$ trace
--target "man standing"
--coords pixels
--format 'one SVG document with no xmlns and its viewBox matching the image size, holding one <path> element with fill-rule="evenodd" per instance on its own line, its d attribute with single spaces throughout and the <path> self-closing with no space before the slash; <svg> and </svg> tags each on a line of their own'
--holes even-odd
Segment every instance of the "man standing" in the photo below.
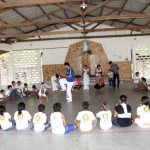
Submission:
<svg viewBox="0 0 150 150">
<path fill-rule="evenodd" d="M 65 77 L 59 80 L 60 84 L 62 90 L 60 91 L 66 91 L 67 90 L 67 94 L 67 98 L 66 98 L 68 102 L 72 102 L 72 95 L 71 91 L 74 81 L 74 70 L 71 68 L 69 63 L 67 62 L 65 62 L 64 65 L 67 70 L 66 73 L 66 75 L 61 75 L 61 76 Z M 66 88 L 65 83 L 67 85 L 67 89 Z"/>
<path fill-rule="evenodd" d="M 109 61 L 110 68 L 113 73 L 113 86 L 115 89 L 116 85 L 116 78 L 117 80 L 117 87 L 119 88 L 120 79 L 119 78 L 119 68 L 117 64 L 112 63 L 112 61 Z"/>
</svg>

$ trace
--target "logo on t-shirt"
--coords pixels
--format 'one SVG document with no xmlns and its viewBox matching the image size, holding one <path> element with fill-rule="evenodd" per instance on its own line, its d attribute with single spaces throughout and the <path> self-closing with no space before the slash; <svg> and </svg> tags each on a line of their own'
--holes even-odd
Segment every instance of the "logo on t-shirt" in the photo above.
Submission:
<svg viewBox="0 0 150 150">
<path fill-rule="evenodd" d="M 41 117 L 42 116 L 38 115 L 35 117 L 35 119 L 37 122 L 40 121 Z"/>
<path fill-rule="evenodd" d="M 4 121 L 5 117 L 4 119 L 4 116 L 0 116 L 0 120 L 3 121 Z"/>
<path fill-rule="evenodd" d="M 23 114 L 19 114 L 17 117 L 19 121 L 23 120 Z"/>
<path fill-rule="evenodd" d="M 150 110 L 150 109 L 147 105 L 145 108 L 144 106 L 144 112 L 149 112 Z"/>
<path fill-rule="evenodd" d="M 106 114 L 103 114 L 103 119 L 106 120 L 109 118 L 108 114 L 104 113 Z"/>
<path fill-rule="evenodd" d="M 89 116 L 86 114 L 83 115 L 83 120 L 86 121 L 89 119 Z"/>
</svg>

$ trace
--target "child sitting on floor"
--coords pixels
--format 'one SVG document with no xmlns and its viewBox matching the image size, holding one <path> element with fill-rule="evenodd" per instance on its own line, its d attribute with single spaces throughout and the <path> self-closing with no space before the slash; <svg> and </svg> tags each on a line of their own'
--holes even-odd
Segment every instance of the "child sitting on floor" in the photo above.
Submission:
<svg viewBox="0 0 150 150">
<path fill-rule="evenodd" d="M 99 83 L 94 85 L 94 88 L 99 89 L 101 90 L 99 91 L 103 91 L 104 90 L 104 86 L 105 86 L 103 77 L 102 73 L 100 73 L 99 78 Z"/>
<path fill-rule="evenodd" d="M 41 132 L 46 130 L 50 127 L 50 123 L 47 122 L 47 117 L 45 113 L 44 114 L 45 110 L 45 105 L 44 104 L 40 104 L 38 107 L 38 111 L 40 112 L 35 113 L 34 118 L 33 116 L 34 130 L 37 132 Z"/>
<path fill-rule="evenodd" d="M 32 95 L 38 95 L 39 89 L 35 86 L 37 85 L 33 85 L 32 88 Z"/>
<path fill-rule="evenodd" d="M 53 105 L 53 110 L 55 111 L 51 114 L 50 119 L 51 127 L 53 135 L 54 134 L 66 134 L 66 133 L 74 131 L 77 127 L 76 125 L 70 124 L 67 125 L 65 117 L 63 113 L 61 113 L 61 103 L 56 103 Z"/>
<path fill-rule="evenodd" d="M 89 112 L 89 103 L 86 101 L 82 103 L 82 109 L 83 107 L 82 111 L 79 112 L 77 116 L 75 121 L 78 126 L 79 130 L 85 132 L 90 132 L 96 125 L 97 121 L 94 115 L 90 110 Z"/>
<path fill-rule="evenodd" d="M 108 103 L 102 103 L 100 107 L 101 110 L 95 115 L 97 116 L 95 117 L 100 118 L 100 128 L 104 130 L 108 130 L 109 129 L 112 127 L 112 121 L 111 120 L 112 114 L 110 110 L 109 105 L 106 104 Z"/>
<path fill-rule="evenodd" d="M 147 91 L 148 90 L 147 85 L 146 78 L 142 77 L 141 76 L 141 80 L 138 84 L 138 88 L 137 88 L 133 90 L 140 91 Z"/>
<path fill-rule="evenodd" d="M 23 89 L 23 95 L 26 96 L 31 96 L 31 92 L 28 88 L 28 84 L 26 83 L 25 82 Z"/>
<path fill-rule="evenodd" d="M 10 100 L 14 99 L 12 95 L 12 86 L 10 85 L 8 85 L 7 88 L 6 92 L 5 92 L 7 99 L 11 99 Z"/>
<path fill-rule="evenodd" d="M 76 75 L 75 78 L 75 79 L 73 86 L 73 90 L 74 88 L 77 92 L 82 86 L 82 83 L 81 85 L 80 80 L 81 76 L 80 75 Z"/>
<path fill-rule="evenodd" d="M 7 102 L 7 98 L 5 92 L 5 90 L 1 90 L 0 93 L 0 104 L 5 104 Z"/>
<path fill-rule="evenodd" d="M 141 107 L 140 105 L 137 109 L 137 117 L 139 117 L 135 119 L 135 123 L 140 127 L 142 128 L 146 128 L 150 127 L 150 100 L 147 96 L 143 96 L 141 99 Z"/>
<path fill-rule="evenodd" d="M 6 113 L 6 109 L 5 106 L 1 105 L 0 106 L 0 124 L 1 128 L 3 131 L 7 131 L 12 130 L 15 126 L 15 121 L 11 119 L 11 115 L 7 112 Z"/>
</svg>

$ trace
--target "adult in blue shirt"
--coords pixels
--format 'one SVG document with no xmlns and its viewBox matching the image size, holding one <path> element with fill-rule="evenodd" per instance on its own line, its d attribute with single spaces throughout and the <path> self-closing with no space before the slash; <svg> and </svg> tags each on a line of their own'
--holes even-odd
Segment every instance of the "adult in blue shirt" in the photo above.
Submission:
<svg viewBox="0 0 150 150">
<path fill-rule="evenodd" d="M 66 91 L 67 90 L 67 99 L 66 97 L 67 101 L 68 102 L 72 102 L 72 95 L 71 91 L 74 81 L 74 70 L 71 68 L 69 63 L 67 62 L 65 62 L 64 65 L 67 70 L 66 73 L 66 75 L 61 75 L 65 78 L 63 78 L 59 80 L 60 84 L 62 90 L 60 91 Z M 66 87 L 67 84 L 67 88 Z"/>
</svg>

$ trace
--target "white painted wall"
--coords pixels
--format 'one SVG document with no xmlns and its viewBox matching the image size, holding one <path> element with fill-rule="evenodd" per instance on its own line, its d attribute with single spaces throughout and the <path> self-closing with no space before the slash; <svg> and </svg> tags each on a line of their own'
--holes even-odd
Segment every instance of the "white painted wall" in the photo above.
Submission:
<svg viewBox="0 0 150 150">
<path fill-rule="evenodd" d="M 0 44 L 1 47 L 6 48 L 10 50 L 18 50 L 33 49 L 42 50 L 43 52 L 43 54 L 42 59 L 43 57 L 42 63 L 45 64 L 60 64 L 64 63 L 66 56 L 68 50 L 70 45 L 77 42 L 81 41 L 83 39 L 74 39 L 72 40 L 66 39 L 62 40 L 60 40 L 54 41 L 55 40 L 49 41 L 28 42 L 22 43 L 15 43 L 10 46 L 11 45 L 8 45 Z M 103 38 L 87 39 L 89 40 L 97 42 L 102 44 L 103 47 L 109 60 L 114 61 L 125 61 L 126 59 L 131 60 L 131 50 L 134 49 L 135 45 L 145 45 L 149 44 L 150 36 L 147 36 L 143 37 L 127 37 L 107 38 Z M 115 31 L 111 32 L 107 32 L 91 33 L 88 35 L 106 35 L 117 34 L 115 35 L 129 33 L 129 31 Z M 46 38 L 53 37 L 58 37 L 57 35 L 53 36 L 51 35 L 49 36 L 45 36 Z M 67 27 L 59 29 L 59 30 L 63 30 L 61 31 L 67 30 Z M 68 37 L 72 35 L 66 34 L 66 37 Z M 76 34 L 76 36 L 81 36 L 81 34 Z M 107 27 L 103 25 L 102 28 L 106 28 Z M 59 35 L 59 37 L 63 36 L 65 35 Z"/>
</svg>

